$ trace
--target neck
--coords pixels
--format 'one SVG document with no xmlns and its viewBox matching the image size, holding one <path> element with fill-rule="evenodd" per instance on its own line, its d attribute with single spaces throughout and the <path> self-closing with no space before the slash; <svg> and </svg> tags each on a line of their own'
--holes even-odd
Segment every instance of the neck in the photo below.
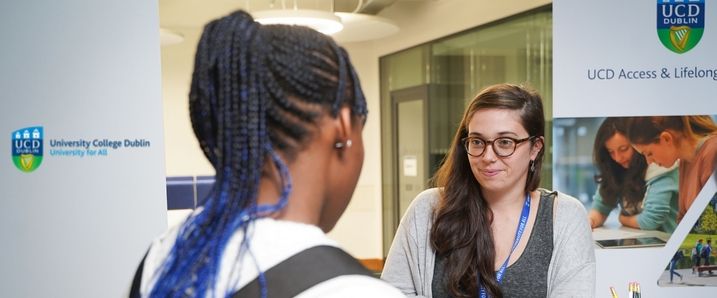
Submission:
<svg viewBox="0 0 717 298">
<path fill-rule="evenodd" d="M 292 180 L 292 189 L 288 197 L 288 203 L 282 210 L 269 216 L 276 219 L 291 221 L 318 226 L 320 221 L 320 211 L 323 206 L 323 195 L 321 188 L 315 187 L 307 187 L 305 186 L 321 185 L 319 175 L 301 175 L 298 173 L 314 173 L 320 171 L 315 167 L 320 166 L 319 163 L 314 163 L 300 162 L 307 157 L 300 153 L 289 166 L 289 174 Z M 257 200 L 259 204 L 274 204 L 278 202 L 283 186 L 279 173 L 275 166 L 267 163 L 265 170 L 265 174 L 260 181 Z"/>
<path fill-rule="evenodd" d="M 501 213 L 505 211 L 509 211 L 516 210 L 516 206 L 520 206 L 524 203 L 526 194 L 524 190 L 521 188 L 514 187 L 508 191 L 498 192 L 484 192 L 483 194 L 486 201 L 491 209 L 495 213 Z"/>
<path fill-rule="evenodd" d="M 683 161 L 691 162 L 694 158 L 698 149 L 698 145 L 702 137 L 693 136 L 695 137 L 686 137 L 681 139 L 678 148 L 678 155 Z"/>
</svg>

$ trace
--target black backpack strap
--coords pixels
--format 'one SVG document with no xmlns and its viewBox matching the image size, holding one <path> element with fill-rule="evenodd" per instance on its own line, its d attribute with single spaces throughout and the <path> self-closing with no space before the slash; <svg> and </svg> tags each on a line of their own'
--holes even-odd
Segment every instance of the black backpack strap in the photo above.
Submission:
<svg viewBox="0 0 717 298">
<path fill-rule="evenodd" d="M 140 298 L 140 289 L 142 277 L 142 273 L 144 265 L 145 260 L 147 256 L 148 250 L 143 257 L 135 273 L 131 287 L 129 295 L 129 298 Z"/>
<path fill-rule="evenodd" d="M 271 268 L 264 273 L 266 279 L 267 293 L 267 298 L 278 298 L 293 297 L 321 282 L 343 275 L 361 275 L 372 276 L 368 270 L 349 254 L 339 248 L 331 246 L 316 246 L 305 250 L 291 257 Z M 258 277 L 235 293 L 232 298 L 247 298 L 262 297 Z"/>
</svg>

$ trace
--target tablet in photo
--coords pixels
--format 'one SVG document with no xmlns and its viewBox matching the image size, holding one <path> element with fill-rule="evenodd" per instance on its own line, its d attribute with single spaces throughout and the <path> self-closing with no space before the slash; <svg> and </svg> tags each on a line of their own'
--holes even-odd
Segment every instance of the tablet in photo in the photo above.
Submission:
<svg viewBox="0 0 717 298">
<path fill-rule="evenodd" d="M 605 248 L 625 248 L 648 247 L 658 247 L 663 246 L 667 243 L 665 241 L 659 238 L 655 237 L 638 237 L 636 238 L 613 239 L 601 240 L 596 240 L 596 242 L 600 247 Z"/>
</svg>

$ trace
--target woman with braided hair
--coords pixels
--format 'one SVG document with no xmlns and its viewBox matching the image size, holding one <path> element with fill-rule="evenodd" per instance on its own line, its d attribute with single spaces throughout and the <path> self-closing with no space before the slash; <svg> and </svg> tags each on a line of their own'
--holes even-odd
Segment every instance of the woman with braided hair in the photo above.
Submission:
<svg viewBox="0 0 717 298">
<path fill-rule="evenodd" d="M 357 77 L 346 52 L 331 39 L 309 28 L 294 26 L 257 24 L 246 12 L 240 11 L 206 24 L 197 49 L 189 99 L 192 125 L 203 152 L 216 170 L 215 184 L 207 199 L 181 224 L 154 241 L 135 276 L 131 296 L 154 297 L 356 297 L 400 297 L 400 292 L 370 275 L 358 262 L 339 249 L 324 233 L 332 229 L 350 201 L 363 163 L 362 129 L 367 115 L 367 105 Z"/>
</svg>

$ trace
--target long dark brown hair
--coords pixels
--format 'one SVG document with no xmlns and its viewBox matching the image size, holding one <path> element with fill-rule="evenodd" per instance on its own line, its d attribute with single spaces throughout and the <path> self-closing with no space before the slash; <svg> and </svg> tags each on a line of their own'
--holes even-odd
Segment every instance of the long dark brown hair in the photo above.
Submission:
<svg viewBox="0 0 717 298">
<path fill-rule="evenodd" d="M 647 170 L 647 161 L 643 155 L 637 152 L 633 153 L 631 162 L 626 169 L 614 161 L 605 147 L 605 143 L 616 134 L 620 134 L 627 138 L 627 131 L 630 118 L 612 117 L 608 117 L 603 122 L 598 129 L 593 147 L 593 160 L 599 172 L 598 181 L 600 184 L 600 195 L 609 205 L 613 205 L 618 198 L 622 198 L 623 202 L 623 206 L 637 206 L 645 196 L 645 173 Z"/>
<path fill-rule="evenodd" d="M 536 136 L 531 141 L 531 147 L 536 142 L 543 142 L 545 123 L 541 97 L 536 92 L 517 85 L 505 84 L 498 84 L 486 88 L 475 97 L 467 108 L 453 140 L 448 154 L 433 178 L 435 185 L 441 188 L 439 203 L 435 211 L 434 223 L 431 229 L 431 244 L 436 253 L 445 256 L 445 272 L 447 276 L 447 289 L 456 297 L 475 297 L 481 283 L 491 297 L 503 297 L 496 278 L 494 268 L 495 252 L 491 226 L 493 215 L 481 193 L 481 187 L 472 173 L 466 151 L 461 139 L 467 136 L 469 122 L 476 111 L 483 109 L 503 109 L 519 111 L 522 125 L 531 136 Z M 540 173 L 544 151 L 542 148 L 535 160 L 534 170 L 529 171 L 525 187 L 526 192 L 535 190 L 540 182 Z"/>
<path fill-rule="evenodd" d="M 599 192 L 604 201 L 610 205 L 614 205 L 618 197 L 621 197 L 623 201 L 623 206 L 636 206 L 643 200 L 646 189 L 644 177 L 648 166 L 645 157 L 638 152 L 634 152 L 627 169 L 623 168 L 620 164 L 613 160 L 604 144 L 616 134 L 621 134 L 627 138 L 627 133 L 629 122 L 629 118 L 616 117 L 607 117 L 598 129 L 594 142 L 593 153 L 594 162 L 599 172 L 598 180 L 600 184 L 600 188 Z"/>
</svg>

